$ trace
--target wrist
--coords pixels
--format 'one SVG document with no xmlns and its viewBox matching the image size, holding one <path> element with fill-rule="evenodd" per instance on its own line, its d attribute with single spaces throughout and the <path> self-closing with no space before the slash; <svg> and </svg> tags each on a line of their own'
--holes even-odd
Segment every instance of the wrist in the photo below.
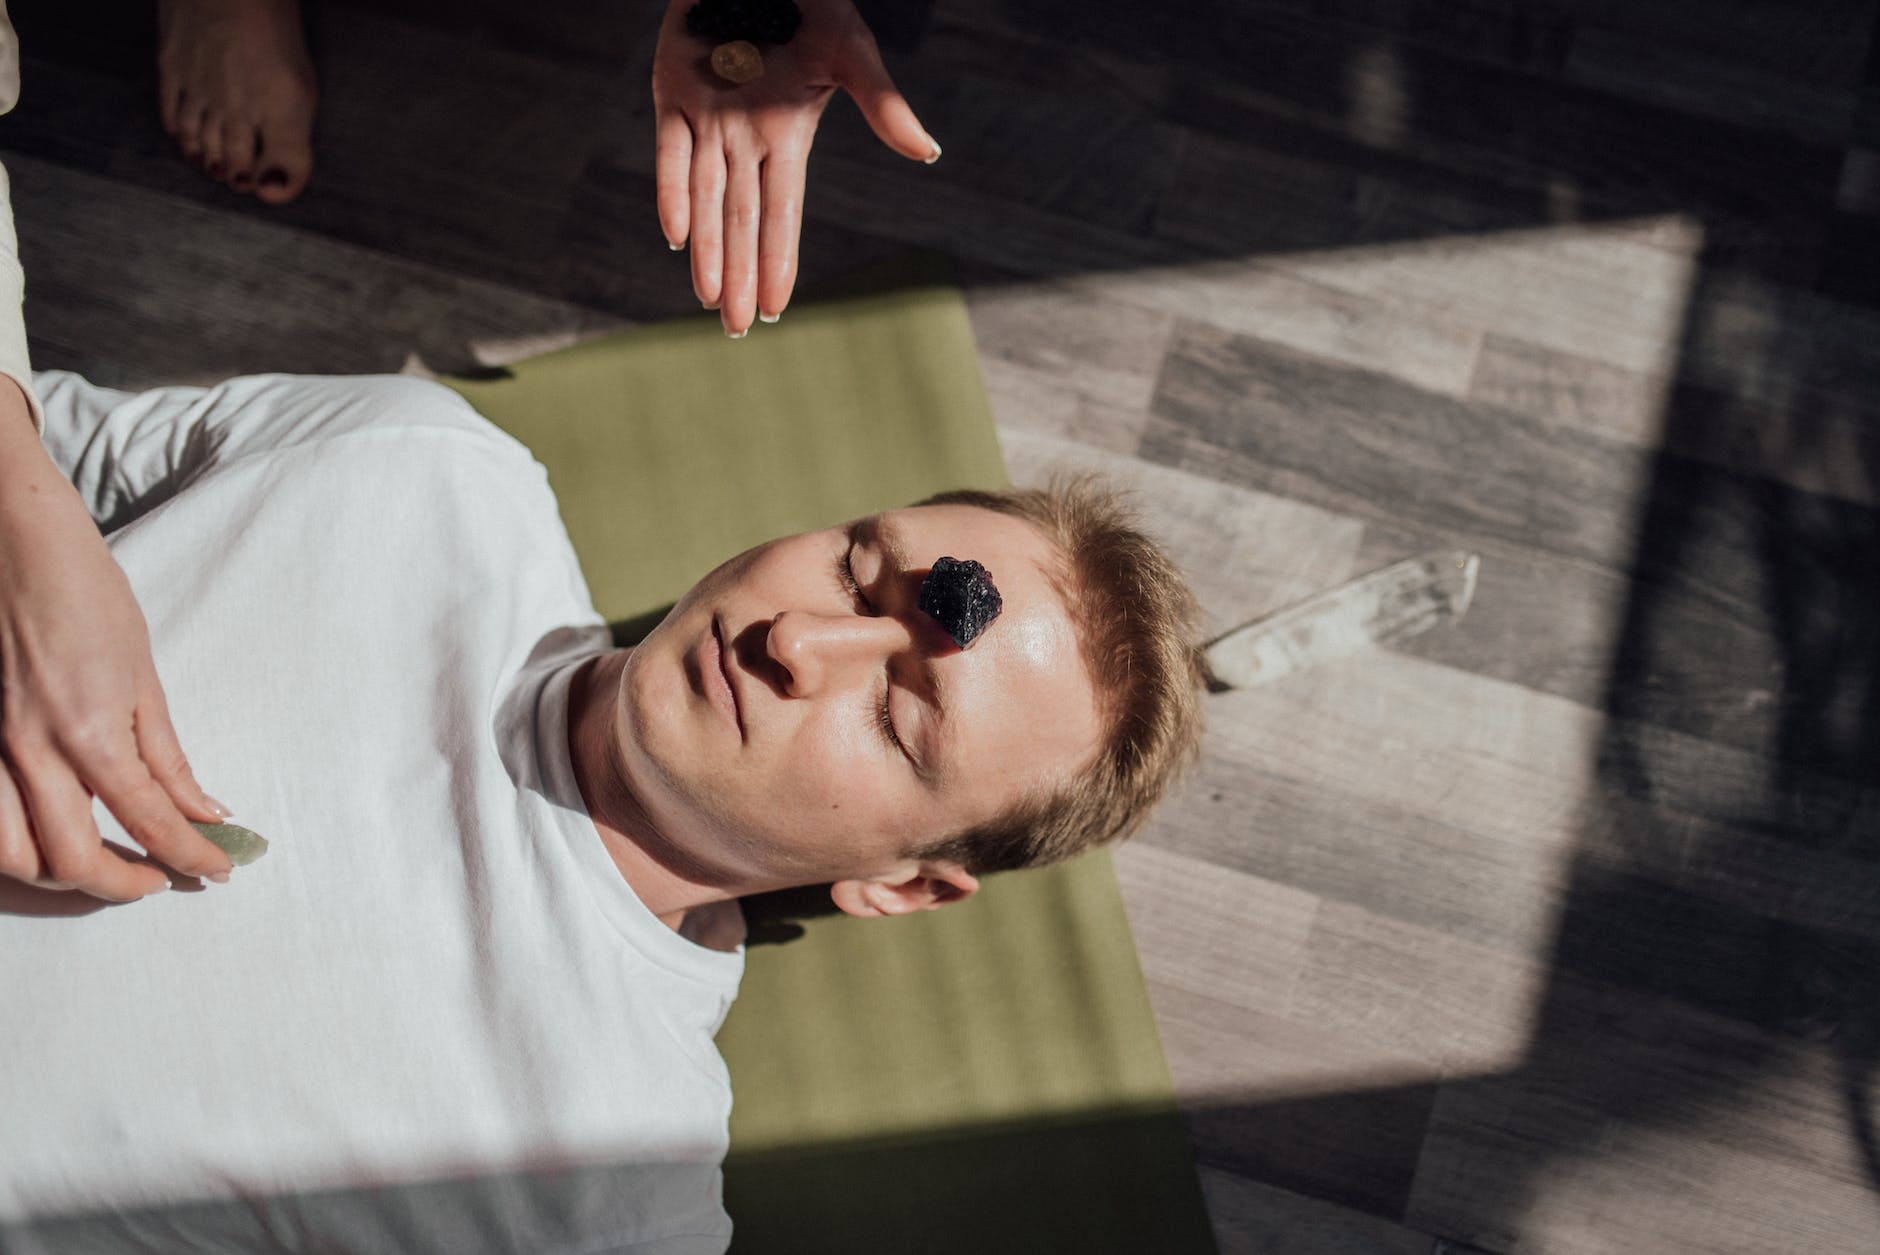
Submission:
<svg viewBox="0 0 1880 1255">
<path fill-rule="evenodd" d="M 54 462 L 33 421 L 32 409 L 22 389 L 8 376 L 0 375 L 0 512 L 12 519 L 41 519 L 72 507 L 89 521 L 89 516 L 76 490 Z"/>
<path fill-rule="evenodd" d="M 22 423 L 33 432 L 34 439 L 38 441 L 38 431 L 31 404 L 22 384 L 10 374 L 0 372 L 0 429 L 11 432 Z"/>
</svg>

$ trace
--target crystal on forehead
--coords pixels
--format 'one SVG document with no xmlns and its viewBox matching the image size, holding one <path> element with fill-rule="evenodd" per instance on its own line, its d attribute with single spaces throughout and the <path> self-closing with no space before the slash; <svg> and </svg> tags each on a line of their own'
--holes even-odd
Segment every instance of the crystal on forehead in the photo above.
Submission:
<svg viewBox="0 0 1880 1255">
<path fill-rule="evenodd" d="M 933 617 L 961 649 L 970 645 L 1000 613 L 1002 602 L 989 571 L 978 562 L 945 556 L 937 559 L 922 585 L 918 602 L 919 608 Z"/>
</svg>

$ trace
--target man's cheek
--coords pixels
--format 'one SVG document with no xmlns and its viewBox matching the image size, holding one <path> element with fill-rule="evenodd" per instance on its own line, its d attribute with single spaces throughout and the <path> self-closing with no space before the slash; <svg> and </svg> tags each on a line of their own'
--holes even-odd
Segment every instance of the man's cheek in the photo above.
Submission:
<svg viewBox="0 0 1880 1255">
<path fill-rule="evenodd" d="M 798 729 L 796 749 L 800 753 L 789 777 L 801 802 L 821 809 L 836 810 L 854 805 L 878 792 L 884 765 L 882 751 L 873 731 L 821 722 Z"/>
</svg>

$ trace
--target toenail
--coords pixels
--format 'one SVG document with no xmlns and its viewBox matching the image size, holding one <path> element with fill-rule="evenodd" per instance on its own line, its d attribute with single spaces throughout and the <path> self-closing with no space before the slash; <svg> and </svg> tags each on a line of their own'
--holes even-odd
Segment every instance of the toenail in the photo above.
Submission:
<svg viewBox="0 0 1880 1255">
<path fill-rule="evenodd" d="M 288 181 L 288 175 L 283 171 L 277 168 L 270 168 L 261 175 L 260 182 L 265 185 L 285 185 Z"/>
<path fill-rule="evenodd" d="M 252 186 L 253 182 L 252 176 L 246 172 L 242 172 L 235 175 L 231 183 L 236 190 L 246 191 Z"/>
<path fill-rule="evenodd" d="M 208 168 L 208 172 L 212 178 L 222 178 L 226 170 L 224 163 L 218 161 L 210 164 Z"/>
</svg>

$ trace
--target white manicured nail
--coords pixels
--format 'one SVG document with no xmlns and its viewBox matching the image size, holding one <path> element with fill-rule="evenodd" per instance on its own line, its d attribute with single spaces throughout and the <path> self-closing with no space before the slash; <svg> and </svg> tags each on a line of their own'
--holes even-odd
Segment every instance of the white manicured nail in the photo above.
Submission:
<svg viewBox="0 0 1880 1255">
<path fill-rule="evenodd" d="M 759 312 L 759 321 L 768 324 L 775 324 L 780 320 L 781 314 L 773 314 Z"/>
<path fill-rule="evenodd" d="M 942 154 L 942 147 L 935 141 L 931 154 L 925 159 L 924 163 L 930 165 L 938 161 Z"/>
</svg>

